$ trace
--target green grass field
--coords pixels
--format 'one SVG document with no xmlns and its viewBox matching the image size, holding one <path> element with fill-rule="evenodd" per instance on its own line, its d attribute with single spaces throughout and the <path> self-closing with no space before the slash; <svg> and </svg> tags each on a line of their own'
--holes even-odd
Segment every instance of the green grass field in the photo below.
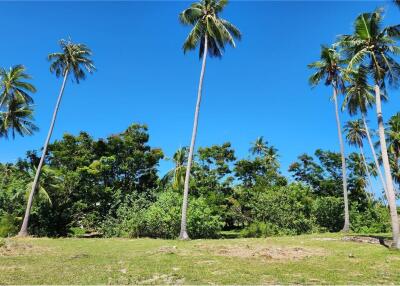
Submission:
<svg viewBox="0 0 400 286">
<path fill-rule="evenodd" d="M 151 239 L 79 239 L 71 238 L 59 239 L 37 238 L 2 240 L 0 250 L 0 284 L 218 284 L 272 284 L 276 283 L 339 284 L 400 284 L 400 252 L 389 249 L 379 244 L 344 241 L 342 235 L 334 234 L 326 234 L 262 239 L 234 239 L 182 241 Z"/>
</svg>

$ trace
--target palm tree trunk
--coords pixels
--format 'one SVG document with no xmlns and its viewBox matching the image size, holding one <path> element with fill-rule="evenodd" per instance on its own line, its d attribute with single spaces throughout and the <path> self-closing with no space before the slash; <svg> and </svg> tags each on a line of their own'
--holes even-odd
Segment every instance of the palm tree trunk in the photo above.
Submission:
<svg viewBox="0 0 400 286">
<path fill-rule="evenodd" d="M 345 218 L 344 225 L 342 231 L 347 232 L 348 232 L 350 228 L 349 209 L 348 201 L 347 182 L 346 166 L 345 157 L 344 147 L 341 129 L 337 99 L 337 89 L 335 86 L 333 89 L 333 96 L 335 108 L 336 121 L 337 125 L 339 142 L 340 146 L 341 157 L 342 171 L 343 192 L 344 202 L 344 220 Z"/>
<path fill-rule="evenodd" d="M 190 143 L 189 154 L 188 160 L 186 168 L 185 180 L 183 193 L 182 212 L 181 227 L 181 231 L 179 235 L 179 239 L 185 240 L 190 238 L 187 232 L 187 211 L 189 191 L 190 174 L 190 170 L 192 166 L 194 147 L 196 142 L 197 128 L 199 117 L 201 98 L 201 91 L 203 87 L 204 71 L 205 73 L 208 45 L 208 40 L 206 34 L 204 37 L 204 43 L 203 60 L 201 68 L 199 86 L 197 93 L 197 97 L 196 108 L 194 114 L 194 118 L 192 135 L 192 139 Z"/>
<path fill-rule="evenodd" d="M 187 232 L 187 215 L 188 197 L 191 167 L 192 163 L 195 144 L 197 132 L 199 114 L 201 101 L 203 81 L 205 72 L 207 54 L 208 46 L 208 42 L 207 35 L 205 35 L 203 56 L 202 65 L 199 84 L 198 88 L 197 101 L 195 111 L 191 142 L 189 152 L 184 185 L 184 190 L 182 207 L 181 228 L 180 232 L 179 239 L 184 240 L 190 239 Z"/>
<path fill-rule="evenodd" d="M 362 118 L 364 123 L 364 126 L 366 131 L 367 137 L 370 147 L 374 160 L 376 167 L 378 175 L 380 178 L 382 185 L 382 186 L 384 190 L 386 198 L 387 196 L 387 189 L 386 184 L 381 171 L 380 167 L 373 144 L 369 131 L 369 127 L 368 127 L 366 119 L 364 114 L 362 114 Z"/>
<path fill-rule="evenodd" d="M 36 172 L 28 200 L 24 218 L 20 231 L 17 236 L 24 237 L 28 235 L 28 226 L 33 199 L 39 180 L 41 170 L 43 166 L 48 147 L 49 142 L 53 131 L 57 115 L 63 94 L 67 78 L 68 78 L 68 68 L 65 73 L 62 85 L 58 97 L 54 111 L 50 127 L 44 145 L 41 158 L 38 166 Z"/>
<path fill-rule="evenodd" d="M 359 146 L 360 150 L 360 152 L 364 165 L 367 177 L 368 177 L 368 182 L 370 189 L 371 197 L 373 194 L 373 190 L 372 186 L 371 177 L 369 170 L 369 168 L 367 162 L 365 158 L 364 151 L 362 146 Z"/>
<path fill-rule="evenodd" d="M 381 102 L 380 89 L 376 83 L 374 87 L 375 91 L 376 103 L 376 108 L 378 124 L 378 128 L 380 143 L 382 159 L 386 181 L 387 194 L 387 198 L 390 210 L 391 222 L 392 226 L 393 244 L 394 248 L 400 249 L 399 232 L 399 226 L 397 210 L 395 194 L 393 186 L 393 182 L 387 150 L 385 135 L 384 124 L 382 112 Z"/>
</svg>

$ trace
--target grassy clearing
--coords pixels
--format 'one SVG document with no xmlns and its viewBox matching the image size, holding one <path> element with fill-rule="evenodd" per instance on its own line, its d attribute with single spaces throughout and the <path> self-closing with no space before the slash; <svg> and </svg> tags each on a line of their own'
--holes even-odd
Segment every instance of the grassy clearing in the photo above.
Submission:
<svg viewBox="0 0 400 286">
<path fill-rule="evenodd" d="M 375 244 L 343 241 L 341 235 L 327 234 L 261 239 L 237 239 L 180 241 L 168 240 L 140 239 L 129 240 L 121 239 L 50 239 L 46 238 L 8 239 L 0 248 L 0 284 L 186 284 L 207 284 L 211 283 L 224 284 L 297 283 L 320 284 L 400 284 L 400 252 L 389 249 L 379 244 Z"/>
</svg>

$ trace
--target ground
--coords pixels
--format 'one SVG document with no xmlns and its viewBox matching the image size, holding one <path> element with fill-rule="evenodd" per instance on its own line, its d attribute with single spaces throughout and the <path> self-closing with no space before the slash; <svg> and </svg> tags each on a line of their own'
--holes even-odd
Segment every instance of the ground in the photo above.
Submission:
<svg viewBox="0 0 400 286">
<path fill-rule="evenodd" d="M 320 234 L 291 237 L 283 237 L 260 239 L 233 239 L 181 241 L 154 239 L 81 239 L 71 238 L 55 239 L 45 238 L 7 239 L 0 242 L 0 284 L 278 284 L 400 284 L 400 251 L 391 250 L 373 240 L 360 242 L 351 241 L 342 234 Z"/>
</svg>

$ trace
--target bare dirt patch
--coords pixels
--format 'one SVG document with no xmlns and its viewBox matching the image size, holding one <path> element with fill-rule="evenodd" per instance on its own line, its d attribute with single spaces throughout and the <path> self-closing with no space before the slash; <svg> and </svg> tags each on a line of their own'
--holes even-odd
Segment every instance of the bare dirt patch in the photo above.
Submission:
<svg viewBox="0 0 400 286">
<path fill-rule="evenodd" d="M 5 239 L 0 247 L 0 256 L 21 256 L 29 254 L 34 254 L 47 252 L 49 248 L 37 246 L 25 241 L 16 240 L 12 239 Z"/>
<path fill-rule="evenodd" d="M 274 246 L 268 247 L 252 246 L 247 245 L 243 246 L 226 246 L 210 248 L 208 250 L 214 254 L 218 256 L 239 257 L 244 258 L 255 257 L 259 257 L 268 260 L 276 260 L 280 261 L 289 260 L 298 260 L 314 256 L 321 256 L 325 255 L 324 250 L 322 249 L 313 249 L 298 247 L 280 247 Z"/>
</svg>

